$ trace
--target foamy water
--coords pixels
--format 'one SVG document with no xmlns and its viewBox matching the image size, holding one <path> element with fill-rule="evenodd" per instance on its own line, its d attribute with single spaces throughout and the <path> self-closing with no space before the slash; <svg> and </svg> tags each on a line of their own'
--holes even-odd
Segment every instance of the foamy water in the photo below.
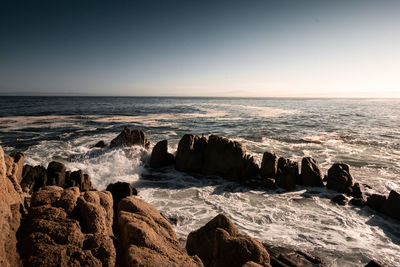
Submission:
<svg viewBox="0 0 400 267">
<path fill-rule="evenodd" d="M 17 149 L 25 152 L 27 164 L 46 166 L 52 160 L 63 161 L 70 170 L 82 169 L 89 174 L 95 187 L 102 191 L 110 182 L 121 181 L 131 182 L 138 190 L 140 197 L 156 206 L 165 216 L 177 219 L 178 223 L 174 226 L 180 239 L 185 239 L 189 232 L 202 226 L 220 212 L 224 212 L 239 226 L 240 230 L 260 240 L 278 245 L 297 247 L 321 256 L 329 266 L 361 266 L 373 258 L 385 261 L 396 267 L 400 253 L 400 225 L 398 221 L 372 212 L 368 207 L 338 206 L 329 201 L 336 193 L 325 189 L 297 187 L 294 192 L 253 190 L 219 178 L 178 172 L 171 167 L 159 170 L 152 170 L 146 167 L 151 150 L 138 147 L 111 149 L 91 148 L 99 139 L 108 142 L 120 132 L 124 126 L 144 129 L 153 146 L 158 140 L 169 139 L 169 151 L 175 152 L 179 140 L 184 133 L 208 134 L 213 133 L 224 135 L 245 144 L 248 152 L 260 162 L 264 151 L 269 151 L 300 161 L 303 156 L 312 156 L 320 162 L 325 172 L 335 162 L 342 161 L 350 164 L 354 178 L 373 187 L 369 192 L 387 193 L 391 190 L 400 188 L 399 110 L 398 103 L 375 101 L 279 100 L 145 99 L 124 99 L 113 100 L 108 104 L 107 99 L 73 100 L 58 108 L 63 112 L 39 115 L 36 109 L 30 114 L 10 113 L 11 108 L 4 104 L 0 114 L 0 139 L 7 153 Z M 47 110 L 58 110 L 49 103 Z"/>
</svg>

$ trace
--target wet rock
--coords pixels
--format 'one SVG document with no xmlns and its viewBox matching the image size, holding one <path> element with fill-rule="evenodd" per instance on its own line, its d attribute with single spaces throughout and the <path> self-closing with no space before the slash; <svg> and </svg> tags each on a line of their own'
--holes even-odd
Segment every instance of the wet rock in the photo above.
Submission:
<svg viewBox="0 0 400 267">
<path fill-rule="evenodd" d="M 348 202 L 348 201 L 347 197 L 343 194 L 338 194 L 340 195 L 337 195 L 331 199 L 331 201 L 340 205 L 344 205 L 343 206 L 347 204 Z"/>
<path fill-rule="evenodd" d="M 22 179 L 22 175 L 24 163 L 24 154 L 20 152 L 14 152 L 9 154 L 10 157 L 13 158 L 14 163 L 17 165 L 17 169 L 15 175 L 18 182 L 19 183 L 20 183 Z"/>
<path fill-rule="evenodd" d="M 397 192 L 393 190 L 389 193 L 389 196 L 382 206 L 382 212 L 387 215 L 389 216 L 397 219 L 400 220 L 400 194 Z"/>
<path fill-rule="evenodd" d="M 173 154 L 169 153 L 168 152 L 168 143 L 167 139 L 162 141 L 158 142 L 153 148 L 150 160 L 150 167 L 154 168 L 158 168 L 166 166 L 171 165 L 174 163 L 174 158 Z"/>
<path fill-rule="evenodd" d="M 276 267 L 319 267 L 323 266 L 323 262 L 319 257 L 313 256 L 305 252 L 288 248 L 275 246 L 269 244 L 263 243 L 264 246 L 268 252 L 270 256 L 271 266 Z"/>
<path fill-rule="evenodd" d="M 115 182 L 117 183 L 109 184 L 106 189 L 106 190 L 110 192 L 111 192 L 113 199 L 115 211 L 117 210 L 118 204 L 120 200 L 126 197 L 134 195 L 137 195 L 137 190 L 130 185 L 129 183 L 123 182 Z"/>
<path fill-rule="evenodd" d="M 358 206 L 360 207 L 365 205 L 366 203 L 366 202 L 365 198 L 352 198 L 349 202 L 351 205 Z"/>
<path fill-rule="evenodd" d="M 268 152 L 264 152 L 261 165 L 261 176 L 264 178 L 275 178 L 277 177 L 278 165 L 278 158 L 275 154 Z"/>
<path fill-rule="evenodd" d="M 293 190 L 299 177 L 299 171 L 297 162 L 281 157 L 278 161 L 278 173 L 277 177 L 276 182 L 278 186 L 287 190 Z"/>
<path fill-rule="evenodd" d="M 327 182 L 327 188 L 330 189 L 334 190 L 340 193 L 345 193 L 349 195 L 351 194 L 352 190 L 353 183 L 353 179 L 351 175 L 349 170 L 349 166 L 347 164 L 339 163 L 334 163 L 328 171 Z"/>
<path fill-rule="evenodd" d="M 61 187 L 65 186 L 65 173 L 66 169 L 65 165 L 59 162 L 53 161 L 49 163 L 47 170 L 47 185 L 56 185 Z"/>
<path fill-rule="evenodd" d="M 353 192 L 352 196 L 355 198 L 359 199 L 363 199 L 364 197 L 364 195 L 361 189 L 361 187 L 359 183 L 355 183 L 352 188 L 352 192 Z"/>
<path fill-rule="evenodd" d="M 372 260 L 366 264 L 365 267 L 386 267 L 387 265 L 378 261 L 374 260 Z"/>
<path fill-rule="evenodd" d="M 386 201 L 386 196 L 377 194 L 373 194 L 367 198 L 367 200 L 366 205 L 372 209 L 379 212 L 382 212 L 382 209 Z"/>
<path fill-rule="evenodd" d="M 104 148 L 108 145 L 102 140 L 98 141 L 93 147 L 98 148 Z"/>
<path fill-rule="evenodd" d="M 220 214 L 198 230 L 192 232 L 188 235 L 186 247 L 189 255 L 198 255 L 205 266 L 226 266 L 239 267 L 251 261 L 262 266 L 270 266 L 270 259 L 268 253 L 260 242 L 246 235 L 240 234 L 238 229 L 224 214 Z"/>
<path fill-rule="evenodd" d="M 270 189 L 275 188 L 275 179 L 271 178 L 249 178 L 251 179 L 246 179 L 243 184 L 250 187 L 255 188 L 261 188 Z"/>
<path fill-rule="evenodd" d="M 180 243 L 171 225 L 160 213 L 155 207 L 137 198 L 132 196 L 123 199 L 119 202 L 118 215 L 118 224 L 120 235 L 119 240 L 123 257 L 123 266 L 204 266 L 198 257 L 190 257 Z"/>
<path fill-rule="evenodd" d="M 324 187 L 323 178 L 323 176 L 320 165 L 312 158 L 310 157 L 305 157 L 302 159 L 301 174 L 301 178 L 300 180 L 302 185 L 306 186 L 315 187 Z"/>
<path fill-rule="evenodd" d="M 207 143 L 207 138 L 196 136 L 198 135 L 185 134 L 181 139 L 179 143 L 175 159 L 175 166 L 176 170 L 187 172 L 201 172 L 203 166 L 204 160 L 204 154 Z"/>
<path fill-rule="evenodd" d="M 149 146 L 149 142 L 147 140 L 143 131 L 139 130 L 132 130 L 132 131 L 127 128 L 123 128 L 125 129 L 115 138 L 110 142 L 110 148 L 127 146 L 131 146 L 135 145 L 142 146 L 147 148 Z"/>
</svg>

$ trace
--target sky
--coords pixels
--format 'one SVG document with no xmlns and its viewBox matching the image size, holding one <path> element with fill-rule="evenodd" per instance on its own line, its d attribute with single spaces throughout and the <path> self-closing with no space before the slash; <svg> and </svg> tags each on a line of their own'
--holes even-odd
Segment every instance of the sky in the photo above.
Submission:
<svg viewBox="0 0 400 267">
<path fill-rule="evenodd" d="M 39 1 L 0 0 L 0 95 L 79 95 L 158 96 L 278 97 L 400 97 L 400 1 L 396 0 L 294 1 L 285 0 L 279 1 L 228 1 L 154 0 L 132 1 Z"/>
</svg>

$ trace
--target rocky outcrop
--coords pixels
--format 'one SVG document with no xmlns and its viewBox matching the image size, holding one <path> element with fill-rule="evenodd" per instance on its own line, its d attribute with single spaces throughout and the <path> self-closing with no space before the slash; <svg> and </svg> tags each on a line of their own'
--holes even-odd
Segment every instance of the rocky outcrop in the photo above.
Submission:
<svg viewBox="0 0 400 267">
<path fill-rule="evenodd" d="M 23 200 L 22 191 L 18 183 L 18 177 L 17 179 L 19 164 L 11 157 L 5 156 L 2 148 L 0 145 L 0 266 L 10 267 L 19 266 L 22 264 L 16 246 L 17 242 L 16 233 L 20 225 L 21 215 L 21 210 L 23 206 Z"/>
<path fill-rule="evenodd" d="M 110 148 L 118 147 L 131 146 L 135 145 L 142 146 L 147 148 L 150 144 L 146 138 L 144 132 L 140 130 L 131 130 L 127 128 L 123 128 L 125 129 L 115 138 L 110 142 Z"/>
<path fill-rule="evenodd" d="M 113 234 L 112 230 L 113 204 L 111 193 L 107 192 L 89 191 L 81 194 L 77 186 L 64 189 L 57 186 L 45 186 L 33 194 L 31 204 L 27 217 L 21 227 L 19 234 L 20 249 L 25 265 L 30 266 L 115 266 L 115 250 L 112 239 Z"/>
<path fill-rule="evenodd" d="M 281 157 L 278 161 L 278 172 L 276 182 L 278 186 L 283 188 L 287 190 L 293 190 L 299 178 L 299 170 L 297 162 Z"/>
<path fill-rule="evenodd" d="M 179 242 L 173 229 L 169 222 L 165 219 L 155 207 L 137 198 L 132 196 L 120 200 L 118 211 L 118 226 L 120 234 L 120 245 L 123 252 L 123 266 L 203 266 L 198 257 L 190 257 Z"/>
<path fill-rule="evenodd" d="M 65 171 L 66 173 L 66 168 L 64 164 L 61 163 L 56 161 L 53 161 L 48 164 L 47 173 L 47 185 L 56 185 L 62 187 L 66 184 L 66 176 Z"/>
<path fill-rule="evenodd" d="M 47 183 L 47 175 L 46 168 L 42 166 L 38 166 L 40 165 L 34 167 L 30 165 L 24 165 L 23 170 L 22 176 L 22 180 L 20 184 L 23 191 L 27 193 L 31 194 L 35 191 L 36 191 Z"/>
<path fill-rule="evenodd" d="M 305 186 L 316 187 L 324 187 L 323 179 L 323 175 L 321 169 L 321 168 L 317 161 L 310 157 L 305 157 L 302 159 L 301 168 L 301 174 L 300 183 Z"/>
<path fill-rule="evenodd" d="M 261 177 L 264 178 L 275 178 L 277 177 L 278 167 L 278 157 L 274 154 L 269 152 L 265 152 L 263 155 L 261 166 Z"/>
<path fill-rule="evenodd" d="M 236 266 L 240 267 L 246 264 L 253 266 L 256 264 L 263 266 L 270 266 L 270 258 L 268 253 L 261 243 L 250 237 L 239 233 L 238 229 L 224 214 L 220 214 L 204 226 L 188 235 L 186 247 L 189 255 L 195 255 L 199 256 L 205 266 Z"/>
<path fill-rule="evenodd" d="M 20 152 L 14 152 L 9 154 L 9 157 L 11 157 L 16 165 L 16 169 L 15 176 L 18 183 L 20 183 L 22 179 L 22 175 L 24 163 L 24 154 Z"/>
<path fill-rule="evenodd" d="M 93 147 L 98 148 L 104 148 L 108 145 L 102 140 L 98 141 Z"/>
<path fill-rule="evenodd" d="M 331 201 L 338 204 L 343 206 L 347 204 L 348 202 L 348 201 L 347 197 L 343 194 L 338 194 L 340 195 L 337 195 L 331 199 Z"/>
<path fill-rule="evenodd" d="M 150 160 L 150 167 L 154 168 L 158 168 L 166 166 L 171 165 L 174 163 L 174 158 L 173 154 L 169 153 L 168 152 L 168 140 L 164 140 L 159 142 L 153 147 Z"/>
<path fill-rule="evenodd" d="M 270 256 L 271 267 L 321 267 L 324 265 L 321 259 L 315 256 L 309 254 L 305 252 L 288 248 L 275 246 L 269 244 L 263 243 L 264 246 L 268 252 Z"/>
<path fill-rule="evenodd" d="M 203 167 L 204 159 L 204 155 L 205 149 L 207 145 L 207 138 L 203 137 L 200 137 L 196 135 L 189 134 L 185 134 L 181 139 L 178 145 L 178 148 L 176 153 L 175 162 L 175 168 L 180 171 L 189 172 L 201 172 Z"/>
<path fill-rule="evenodd" d="M 393 190 L 389 193 L 389 195 L 387 199 L 384 203 L 382 207 L 382 212 L 387 215 L 389 216 L 397 219 L 400 220 L 400 194 L 397 192 Z"/>
<path fill-rule="evenodd" d="M 130 185 L 129 183 L 123 182 L 118 182 L 110 184 L 109 184 L 105 190 L 111 192 L 113 199 L 115 212 L 117 212 L 118 205 L 120 201 L 121 200 L 126 197 L 134 195 L 137 195 L 137 190 Z"/>
<path fill-rule="evenodd" d="M 341 163 L 334 163 L 328 171 L 327 180 L 327 188 L 330 189 L 334 190 L 340 193 L 344 193 L 348 195 L 351 195 L 352 193 L 353 179 L 350 173 L 349 166 L 349 165 Z"/>
<path fill-rule="evenodd" d="M 386 197 L 386 196 L 378 194 L 373 194 L 367 198 L 367 200 L 366 205 L 372 209 L 379 212 L 382 212 L 384 204 L 385 204 L 387 198 Z"/>
</svg>

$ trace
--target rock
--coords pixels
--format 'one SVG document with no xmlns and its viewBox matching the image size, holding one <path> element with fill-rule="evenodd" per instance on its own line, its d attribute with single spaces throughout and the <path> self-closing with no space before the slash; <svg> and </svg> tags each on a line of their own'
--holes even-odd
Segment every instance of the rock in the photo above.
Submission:
<svg viewBox="0 0 400 267">
<path fill-rule="evenodd" d="M 124 198 L 129 196 L 136 195 L 137 195 L 137 190 L 130 185 L 129 183 L 123 182 L 115 182 L 117 183 L 109 184 L 106 189 L 106 190 L 110 192 L 111 192 L 113 198 L 114 206 L 114 210 L 117 211 L 119 201 Z"/>
<path fill-rule="evenodd" d="M 160 213 L 155 207 L 137 198 L 130 196 L 119 201 L 118 216 L 118 224 L 120 235 L 119 243 L 122 251 L 123 259 L 122 266 L 203 266 L 199 258 L 189 256 L 178 240 L 172 227 L 168 221 Z"/>
<path fill-rule="evenodd" d="M 386 267 L 387 265 L 382 263 L 375 260 L 372 260 L 366 264 L 365 267 Z"/>
<path fill-rule="evenodd" d="M 132 131 L 127 128 L 123 128 L 125 129 L 115 138 L 110 142 L 110 148 L 127 146 L 131 146 L 135 145 L 142 146 L 147 148 L 149 146 L 149 142 L 147 140 L 143 131 L 139 130 L 132 130 Z"/>
<path fill-rule="evenodd" d="M 20 210 L 23 205 L 23 197 L 20 192 L 15 189 L 15 186 L 11 180 L 12 178 L 19 185 L 17 181 L 16 174 L 18 172 L 12 171 L 17 169 L 18 164 L 12 160 L 11 169 L 7 170 L 4 153 L 2 148 L 0 145 L 0 266 L 8 267 L 23 266 L 17 249 L 17 240 L 16 233 L 20 225 L 21 218 L 21 214 Z"/>
<path fill-rule="evenodd" d="M 316 187 L 324 187 L 323 178 L 323 176 L 320 165 L 312 158 L 310 157 L 305 157 L 302 159 L 301 174 L 301 184 L 305 186 Z"/>
<path fill-rule="evenodd" d="M 334 163 L 328 171 L 327 182 L 327 188 L 330 189 L 334 190 L 340 193 L 345 193 L 349 195 L 351 194 L 352 190 L 353 183 L 353 179 L 349 171 L 349 167 L 347 164 L 339 163 Z"/>
<path fill-rule="evenodd" d="M 15 163 L 14 158 L 5 155 L 4 158 L 4 160 L 6 168 L 6 176 L 11 182 L 13 186 L 15 191 L 20 195 L 22 195 L 23 191 L 22 190 L 19 182 L 17 176 L 19 172 L 17 163 Z"/>
<path fill-rule="evenodd" d="M 20 250 L 26 266 L 115 266 L 116 252 L 113 244 L 111 227 L 113 214 L 111 193 L 107 192 L 89 191 L 81 195 L 78 187 L 63 189 L 57 186 L 44 186 L 32 195 L 32 203 L 27 216 L 19 231 L 19 238 Z"/>
<path fill-rule="evenodd" d="M 360 207 L 365 205 L 366 204 L 366 200 L 363 198 L 352 198 L 349 203 L 353 205 L 358 206 Z"/>
<path fill-rule="evenodd" d="M 187 172 L 201 172 L 203 166 L 204 158 L 204 154 L 207 143 L 207 138 L 201 137 L 194 135 L 185 134 L 181 139 L 179 143 L 175 159 L 175 166 L 176 170 Z"/>
<path fill-rule="evenodd" d="M 323 262 L 320 258 L 310 255 L 302 251 L 292 249 L 283 247 L 274 246 L 269 244 L 263 243 L 263 244 L 270 256 L 271 265 L 274 267 L 287 267 L 291 266 L 300 267 L 317 267 L 323 266 Z"/>
<path fill-rule="evenodd" d="M 389 216 L 397 219 L 400 220 L 400 194 L 397 192 L 393 190 L 389 193 L 389 196 L 382 206 L 382 212 L 387 215 Z"/>
<path fill-rule="evenodd" d="M 66 186 L 65 185 L 65 174 L 66 168 L 64 164 L 63 164 L 59 162 L 53 161 L 49 163 L 47 170 L 47 185 L 56 185 L 62 187 Z"/>
<path fill-rule="evenodd" d="M 343 194 L 338 194 L 340 195 L 337 195 L 331 199 L 331 201 L 340 205 L 344 205 L 343 206 L 347 204 L 348 202 L 348 201 L 347 197 Z"/>
<path fill-rule="evenodd" d="M 261 188 L 270 189 L 275 188 L 275 179 L 271 178 L 249 178 L 251 179 L 246 179 L 243 184 L 250 187 L 257 188 Z"/>
<path fill-rule="evenodd" d="M 20 184 L 23 191 L 31 194 L 35 191 L 36 191 L 41 187 L 45 185 L 46 185 L 47 179 L 47 175 L 46 168 L 42 166 L 38 166 L 40 165 L 34 167 L 29 165 L 24 165 L 23 170 L 22 176 L 22 180 Z"/>
<path fill-rule="evenodd" d="M 226 266 L 239 267 L 251 261 L 262 266 L 270 266 L 270 259 L 268 253 L 260 242 L 246 235 L 240 234 L 238 229 L 224 214 L 219 214 L 204 226 L 197 230 L 192 232 L 188 235 L 186 246 L 189 255 L 198 255 L 205 266 Z"/>
<path fill-rule="evenodd" d="M 13 159 L 17 166 L 16 174 L 16 178 L 18 182 L 19 183 L 20 183 L 22 179 L 22 175 L 24 163 L 24 154 L 20 152 L 14 152 L 9 154 L 10 157 L 13 158 Z"/>
<path fill-rule="evenodd" d="M 278 165 L 278 158 L 276 155 L 269 152 L 264 152 L 261 165 L 261 176 L 264 178 L 275 178 L 277 177 Z"/>
<path fill-rule="evenodd" d="M 174 158 L 173 154 L 169 153 L 168 152 L 168 143 L 167 139 L 162 141 L 158 142 L 153 148 L 150 160 L 150 167 L 154 168 L 158 168 L 166 166 L 171 165 L 174 163 Z"/>
<path fill-rule="evenodd" d="M 382 212 L 382 209 L 386 201 L 386 196 L 377 194 L 373 194 L 367 198 L 367 200 L 366 205 L 372 209 L 379 212 Z"/>
<path fill-rule="evenodd" d="M 98 148 L 105 148 L 107 146 L 105 142 L 102 140 L 98 141 L 93 147 Z"/>
<path fill-rule="evenodd" d="M 80 170 L 75 171 L 71 172 L 68 178 L 66 176 L 66 186 L 69 187 L 74 186 L 78 186 L 80 189 L 80 191 L 86 191 L 91 189 L 92 187 L 91 180 L 89 176 L 90 175 L 85 174 Z"/>
<path fill-rule="evenodd" d="M 276 182 L 278 186 L 287 190 L 292 190 L 294 189 L 299 176 L 299 171 L 297 162 L 291 161 L 293 160 L 282 158 L 281 156 L 278 161 L 278 173 L 277 177 Z"/>
<path fill-rule="evenodd" d="M 352 188 L 352 190 L 353 194 L 352 192 L 353 197 L 359 199 L 363 199 L 364 197 L 364 195 L 361 189 L 361 187 L 359 183 L 355 183 Z"/>
</svg>

